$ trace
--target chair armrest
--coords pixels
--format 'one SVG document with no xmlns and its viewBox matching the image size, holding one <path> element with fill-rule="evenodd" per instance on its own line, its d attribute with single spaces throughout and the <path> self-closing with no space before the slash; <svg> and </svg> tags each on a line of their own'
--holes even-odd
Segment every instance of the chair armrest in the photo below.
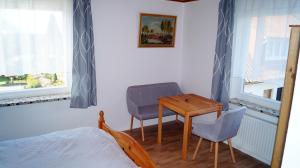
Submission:
<svg viewBox="0 0 300 168">
<path fill-rule="evenodd" d="M 138 105 L 137 105 L 129 98 L 127 98 L 127 103 L 128 111 L 131 115 L 135 116 L 136 113 L 138 113 Z"/>
</svg>

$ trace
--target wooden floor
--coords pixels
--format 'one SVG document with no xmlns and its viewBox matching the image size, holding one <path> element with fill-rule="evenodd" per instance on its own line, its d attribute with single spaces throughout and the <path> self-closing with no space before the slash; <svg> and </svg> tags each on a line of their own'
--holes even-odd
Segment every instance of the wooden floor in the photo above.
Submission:
<svg viewBox="0 0 300 168">
<path fill-rule="evenodd" d="M 194 168 L 192 167 L 202 168 L 213 167 L 214 157 L 214 153 L 209 153 L 210 143 L 207 141 L 203 141 L 199 150 L 197 156 L 195 160 L 191 160 L 194 151 L 199 138 L 193 134 L 190 139 L 188 151 L 188 161 L 183 161 L 181 158 L 181 149 L 183 128 L 183 124 L 180 122 L 173 122 L 168 122 L 163 125 L 163 137 L 161 145 L 157 144 L 157 126 L 150 126 L 144 128 L 145 134 L 145 141 L 142 143 L 141 138 L 140 129 L 135 129 L 131 132 L 127 131 L 126 132 L 137 140 L 148 152 L 159 168 Z M 226 144 L 221 143 L 219 147 L 219 155 L 218 168 L 265 168 L 270 167 L 263 163 L 235 149 L 234 151 L 235 153 L 237 163 L 233 164 L 231 158 L 229 149 Z"/>
</svg>

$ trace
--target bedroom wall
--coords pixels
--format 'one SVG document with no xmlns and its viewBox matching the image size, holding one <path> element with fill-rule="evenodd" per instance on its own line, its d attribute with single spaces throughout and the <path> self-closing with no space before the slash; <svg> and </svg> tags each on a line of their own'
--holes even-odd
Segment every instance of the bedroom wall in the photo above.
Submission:
<svg viewBox="0 0 300 168">
<path fill-rule="evenodd" d="M 0 108 L 0 140 L 18 138 L 36 135 L 53 131 L 84 126 L 97 126 L 97 119 L 99 110 L 105 110 L 106 120 L 111 127 L 118 130 L 125 130 L 129 128 L 130 117 L 127 111 L 125 95 L 127 87 L 131 85 L 171 81 L 180 82 L 181 60 L 182 53 L 183 17 L 183 5 L 180 3 L 171 2 L 164 0 L 92 0 L 92 9 L 94 26 L 96 64 L 97 68 L 98 106 L 87 109 L 70 109 L 68 100 L 64 101 L 15 106 Z M 137 48 L 138 38 L 139 12 L 177 15 L 178 17 L 175 48 Z M 145 125 L 156 123 L 157 119 L 150 121 L 146 121 Z M 134 126 L 138 126 L 138 122 L 135 122 Z"/>
<path fill-rule="evenodd" d="M 202 0 L 186 3 L 184 11 L 184 16 L 183 53 L 182 62 L 181 85 L 185 92 L 191 92 L 199 94 L 205 96 L 209 97 L 211 89 L 211 83 L 213 67 L 215 45 L 217 30 L 218 10 L 218 6 L 219 0 Z"/>
</svg>

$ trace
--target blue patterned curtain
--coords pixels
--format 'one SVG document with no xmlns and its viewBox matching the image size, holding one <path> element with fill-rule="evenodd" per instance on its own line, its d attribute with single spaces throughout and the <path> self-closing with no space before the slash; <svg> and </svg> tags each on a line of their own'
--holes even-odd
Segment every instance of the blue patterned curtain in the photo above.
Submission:
<svg viewBox="0 0 300 168">
<path fill-rule="evenodd" d="M 71 101 L 70 108 L 86 108 L 93 105 L 97 105 L 96 81 L 95 66 L 94 45 L 93 28 L 91 8 L 91 0 L 73 0 L 73 59 L 72 78 Z"/>
<path fill-rule="evenodd" d="M 223 103 L 223 110 L 228 110 L 229 106 L 229 91 L 230 83 L 231 65 L 232 49 L 234 18 L 234 10 L 235 6 L 234 1 L 236 0 L 220 0 L 219 4 L 218 25 L 217 39 L 216 44 L 214 62 L 212 85 L 211 93 L 212 99 Z"/>
</svg>

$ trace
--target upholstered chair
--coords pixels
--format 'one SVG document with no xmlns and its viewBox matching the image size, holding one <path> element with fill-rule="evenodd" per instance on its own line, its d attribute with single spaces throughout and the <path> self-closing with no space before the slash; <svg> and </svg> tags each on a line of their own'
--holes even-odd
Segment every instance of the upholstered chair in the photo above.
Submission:
<svg viewBox="0 0 300 168">
<path fill-rule="evenodd" d="M 237 135 L 238 130 L 245 112 L 246 112 L 246 107 L 238 107 L 240 108 L 233 109 L 222 113 L 222 115 L 217 119 L 214 122 L 210 123 L 198 122 L 193 124 L 193 134 L 194 134 L 200 137 L 195 151 L 193 155 L 193 160 L 194 160 L 199 149 L 202 141 L 204 139 L 211 141 L 211 145 L 210 152 L 212 152 L 213 144 L 214 142 L 215 146 L 215 154 L 214 167 L 217 168 L 219 143 L 220 142 L 227 140 L 231 154 L 232 160 L 234 163 L 236 162 L 231 142 L 231 138 Z"/>
<path fill-rule="evenodd" d="M 158 118 L 158 105 L 159 99 L 160 97 L 171 96 L 182 94 L 182 93 L 177 83 L 173 82 L 168 82 L 170 83 L 161 83 L 142 85 L 130 86 L 127 90 L 127 95 L 126 95 L 128 111 L 131 115 L 130 130 L 132 130 L 134 117 L 135 118 L 139 120 L 140 120 L 142 140 L 144 141 L 144 136 L 143 121 L 146 120 L 151 119 Z M 175 115 L 175 113 L 170 110 L 166 108 L 165 108 L 163 112 L 163 116 L 166 116 Z M 178 117 L 176 114 L 176 119 L 176 121 Z"/>
</svg>

